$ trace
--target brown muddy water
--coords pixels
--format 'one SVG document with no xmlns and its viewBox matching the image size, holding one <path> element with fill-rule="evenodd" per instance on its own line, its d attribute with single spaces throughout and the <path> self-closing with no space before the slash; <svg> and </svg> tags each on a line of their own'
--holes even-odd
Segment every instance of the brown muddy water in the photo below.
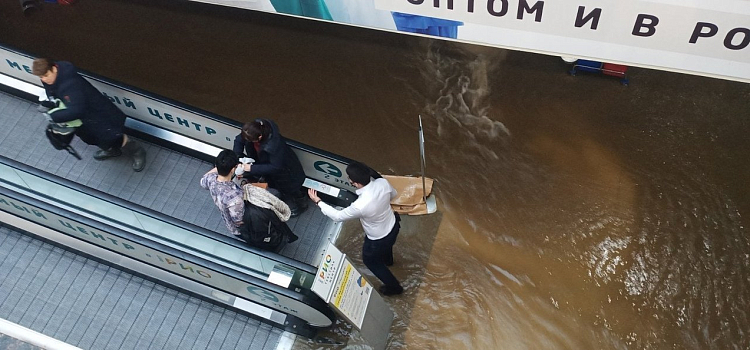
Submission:
<svg viewBox="0 0 750 350">
<path fill-rule="evenodd" d="M 615 79 L 591 75 L 567 76 L 565 64 L 556 57 L 466 45 L 244 11 L 231 11 L 177 1 L 83 0 L 71 8 L 48 5 L 34 17 L 24 19 L 15 0 L 0 3 L 0 42 L 36 55 L 68 60 L 88 70 L 239 121 L 260 117 L 274 118 L 289 138 L 368 163 L 383 174 L 418 174 L 417 116 L 421 114 L 425 124 L 428 175 L 436 179 L 440 215 L 407 219 L 398 243 L 395 273 L 405 283 L 407 294 L 388 299 L 397 314 L 388 345 L 395 349 L 750 349 L 750 246 L 746 218 L 750 213 L 750 84 L 635 68 L 630 69 L 630 86 L 621 86 Z M 346 225 L 341 247 L 358 260 L 362 236 L 356 223 Z M 299 342 L 298 348 L 366 348 L 356 336 L 345 346 Z M 346 338 L 346 326 L 332 330 L 333 337 Z"/>
</svg>

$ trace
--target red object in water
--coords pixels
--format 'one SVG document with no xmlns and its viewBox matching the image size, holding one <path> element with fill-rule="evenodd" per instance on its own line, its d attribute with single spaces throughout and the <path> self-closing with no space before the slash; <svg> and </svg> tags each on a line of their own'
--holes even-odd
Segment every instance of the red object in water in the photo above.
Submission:
<svg viewBox="0 0 750 350">
<path fill-rule="evenodd" d="M 602 74 L 608 75 L 612 76 L 623 77 L 625 76 L 628 69 L 628 66 L 608 63 L 604 63 L 602 67 Z"/>
</svg>

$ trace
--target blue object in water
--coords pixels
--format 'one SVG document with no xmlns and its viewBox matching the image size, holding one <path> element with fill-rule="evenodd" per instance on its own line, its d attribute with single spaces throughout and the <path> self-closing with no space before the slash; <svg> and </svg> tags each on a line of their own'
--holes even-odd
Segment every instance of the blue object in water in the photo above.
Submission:
<svg viewBox="0 0 750 350">
<path fill-rule="evenodd" d="M 603 64 L 602 62 L 588 60 L 584 60 L 580 59 L 575 62 L 575 69 L 583 71 L 594 72 L 600 72 Z"/>
<path fill-rule="evenodd" d="M 392 12 L 392 15 L 397 28 L 400 31 L 414 33 L 426 34 L 436 36 L 450 38 L 457 38 L 457 34 L 458 26 L 463 25 L 463 22 L 416 15 L 396 12 Z"/>
</svg>

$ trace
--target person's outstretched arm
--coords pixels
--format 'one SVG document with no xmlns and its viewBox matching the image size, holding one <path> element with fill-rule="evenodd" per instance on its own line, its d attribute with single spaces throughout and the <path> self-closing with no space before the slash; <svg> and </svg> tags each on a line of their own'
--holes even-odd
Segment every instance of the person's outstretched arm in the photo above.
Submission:
<svg viewBox="0 0 750 350">
<path fill-rule="evenodd" d="M 312 189 L 308 189 L 308 194 L 311 199 L 320 207 L 323 214 L 335 221 L 344 221 L 348 220 L 362 217 L 361 210 L 354 205 L 354 203 L 346 208 L 339 210 L 336 209 L 324 202 L 317 196 L 317 191 Z"/>
</svg>

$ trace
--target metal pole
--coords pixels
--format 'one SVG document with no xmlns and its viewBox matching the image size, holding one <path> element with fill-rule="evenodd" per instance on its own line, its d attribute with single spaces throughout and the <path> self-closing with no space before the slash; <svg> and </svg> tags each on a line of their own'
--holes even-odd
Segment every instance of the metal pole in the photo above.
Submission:
<svg viewBox="0 0 750 350">
<path fill-rule="evenodd" d="M 419 115 L 419 135 L 421 166 L 422 177 L 423 193 L 423 199 L 426 203 L 427 199 L 426 192 L 426 182 L 425 177 L 426 179 L 425 168 L 425 159 L 424 140 L 424 136 L 422 122 L 421 115 Z"/>
</svg>

